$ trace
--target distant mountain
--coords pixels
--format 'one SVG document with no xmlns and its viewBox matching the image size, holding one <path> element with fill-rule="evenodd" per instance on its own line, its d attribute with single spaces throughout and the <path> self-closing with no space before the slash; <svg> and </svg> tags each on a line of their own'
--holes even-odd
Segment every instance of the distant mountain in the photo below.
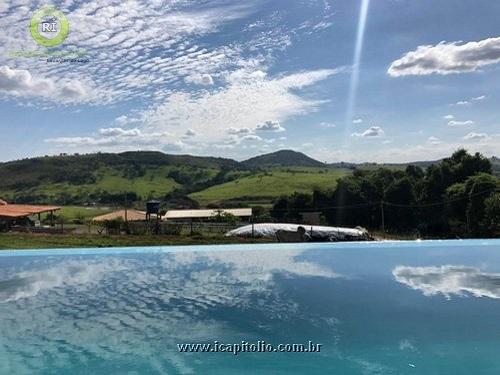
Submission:
<svg viewBox="0 0 500 375">
<path fill-rule="evenodd" d="M 344 162 L 337 162 L 328 164 L 329 167 L 339 168 L 358 169 L 367 169 L 380 168 L 382 167 L 392 169 L 404 169 L 409 165 L 413 165 L 418 166 L 424 169 L 428 167 L 433 164 L 436 164 L 440 162 L 440 160 L 433 161 L 419 161 L 404 163 L 387 163 L 365 162 L 360 163 Z"/>
<path fill-rule="evenodd" d="M 262 155 L 246 160 L 241 163 L 245 166 L 254 168 L 277 167 L 325 167 L 325 164 L 310 157 L 302 153 L 291 150 L 281 150 L 279 151 Z"/>
</svg>

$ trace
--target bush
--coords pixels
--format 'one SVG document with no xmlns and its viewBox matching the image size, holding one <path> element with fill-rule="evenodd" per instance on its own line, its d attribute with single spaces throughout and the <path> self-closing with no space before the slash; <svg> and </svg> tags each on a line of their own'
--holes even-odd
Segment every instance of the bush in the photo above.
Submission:
<svg viewBox="0 0 500 375">
<path fill-rule="evenodd" d="M 110 220 L 106 220 L 103 222 L 103 226 L 106 230 L 108 234 L 120 234 L 122 228 L 124 224 L 124 222 L 122 218 L 120 218 L 122 217 Z"/>
<path fill-rule="evenodd" d="M 162 223 L 160 227 L 160 232 L 163 234 L 177 236 L 181 235 L 182 229 L 183 229 L 183 225 L 182 224 Z"/>
</svg>

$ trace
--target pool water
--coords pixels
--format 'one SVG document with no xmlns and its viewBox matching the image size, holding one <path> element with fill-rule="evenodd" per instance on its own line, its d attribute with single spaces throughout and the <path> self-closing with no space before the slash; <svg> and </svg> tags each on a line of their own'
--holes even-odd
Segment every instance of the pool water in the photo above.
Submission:
<svg viewBox="0 0 500 375">
<path fill-rule="evenodd" d="M 500 240 L 310 244 L 240 245 L 150 248 L 1 251 L 0 256 L 0 374 L 166 374 L 216 373 L 329 374 L 500 374 Z M 178 344 L 215 342 L 227 344 L 264 342 L 272 345 L 314 342 L 322 345 L 319 352 L 204 352 L 192 353 L 180 352 Z"/>
</svg>

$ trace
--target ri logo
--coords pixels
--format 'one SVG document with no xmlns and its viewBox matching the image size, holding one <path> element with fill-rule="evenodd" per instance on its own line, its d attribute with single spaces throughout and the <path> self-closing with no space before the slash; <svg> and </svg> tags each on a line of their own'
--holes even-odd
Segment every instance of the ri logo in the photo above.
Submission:
<svg viewBox="0 0 500 375">
<path fill-rule="evenodd" d="M 69 31 L 69 23 L 65 15 L 59 10 L 52 6 L 46 6 L 36 11 L 30 21 L 30 32 L 34 40 L 39 44 L 46 47 L 53 47 L 62 43 L 68 35 Z"/>
<path fill-rule="evenodd" d="M 41 32 L 52 33 L 57 33 L 58 31 L 58 19 L 55 17 L 49 17 L 47 18 L 41 22 Z"/>
</svg>

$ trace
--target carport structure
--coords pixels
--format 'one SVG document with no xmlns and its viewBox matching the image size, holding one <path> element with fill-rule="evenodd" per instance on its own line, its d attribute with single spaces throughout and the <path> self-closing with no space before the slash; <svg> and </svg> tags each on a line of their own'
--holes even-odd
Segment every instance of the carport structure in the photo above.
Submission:
<svg viewBox="0 0 500 375">
<path fill-rule="evenodd" d="M 61 206 L 37 205 L 13 204 L 8 204 L 4 202 L 6 201 L 1 201 L 0 206 L 0 219 L 9 224 L 13 221 L 17 220 L 31 216 L 37 215 L 39 220 L 41 219 L 41 213 L 48 213 L 51 220 L 51 225 L 53 225 L 53 213 L 61 209 Z"/>
</svg>

